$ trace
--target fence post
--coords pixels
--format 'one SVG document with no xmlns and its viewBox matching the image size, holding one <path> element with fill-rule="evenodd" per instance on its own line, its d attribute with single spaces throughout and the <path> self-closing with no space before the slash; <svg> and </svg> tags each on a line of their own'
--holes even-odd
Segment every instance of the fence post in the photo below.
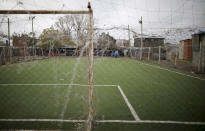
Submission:
<svg viewBox="0 0 205 131">
<path fill-rule="evenodd" d="M 178 52 L 178 48 L 176 46 L 176 50 L 175 59 L 175 67 L 177 64 L 177 57 L 178 53 L 176 52 Z"/>
<path fill-rule="evenodd" d="M 158 62 L 160 65 L 161 57 L 161 46 L 159 46 L 159 58 Z"/>
<path fill-rule="evenodd" d="M 3 47 L 3 59 L 2 63 L 3 65 L 6 64 L 6 57 L 5 59 L 6 55 L 5 57 L 6 49 L 6 47 Z"/>
<path fill-rule="evenodd" d="M 25 45 L 24 47 L 24 62 L 25 60 L 26 55 L 25 52 Z"/>
<path fill-rule="evenodd" d="M 198 72 L 202 71 L 201 70 L 201 58 L 202 46 L 201 48 L 202 45 L 200 41 L 199 45 L 200 43 L 199 48 L 199 54 L 198 67 Z"/>
<path fill-rule="evenodd" d="M 12 57 L 13 51 L 10 45 L 9 48 L 9 52 L 10 60 L 10 64 L 13 62 Z"/>
<path fill-rule="evenodd" d="M 150 61 L 150 55 L 151 47 L 149 47 L 148 54 L 148 61 Z"/>
</svg>

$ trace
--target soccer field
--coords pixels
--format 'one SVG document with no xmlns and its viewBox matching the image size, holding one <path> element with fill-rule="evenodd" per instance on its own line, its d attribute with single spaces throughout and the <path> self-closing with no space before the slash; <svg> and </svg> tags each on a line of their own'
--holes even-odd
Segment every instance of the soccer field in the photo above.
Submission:
<svg viewBox="0 0 205 131">
<path fill-rule="evenodd" d="M 185 73 L 152 65 L 127 58 L 94 58 L 94 99 L 95 121 L 93 130 L 205 130 L 205 79 Z M 62 58 L 58 57 L 54 58 L 21 63 L 0 67 L 0 129 L 64 129 L 68 130 L 83 129 L 88 113 L 88 58 Z"/>
</svg>

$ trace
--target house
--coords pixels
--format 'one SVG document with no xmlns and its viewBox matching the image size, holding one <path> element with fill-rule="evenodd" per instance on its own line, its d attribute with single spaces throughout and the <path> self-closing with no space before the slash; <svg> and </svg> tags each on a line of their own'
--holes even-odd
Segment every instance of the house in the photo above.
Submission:
<svg viewBox="0 0 205 131">
<path fill-rule="evenodd" d="M 164 46 L 164 38 L 160 37 L 143 37 L 143 47 L 153 47 Z M 141 39 L 142 38 L 138 37 L 134 39 L 134 47 L 141 47 Z"/>
<path fill-rule="evenodd" d="M 13 36 L 13 46 L 18 47 L 22 47 L 27 46 L 27 38 L 23 35 L 21 36 Z"/>
<path fill-rule="evenodd" d="M 191 39 L 188 39 L 180 41 L 178 52 L 179 52 L 179 59 L 184 60 L 191 60 L 192 58 L 192 40 Z"/>
<path fill-rule="evenodd" d="M 205 31 L 201 31 L 197 33 L 192 35 L 192 47 L 193 53 L 192 60 L 192 64 L 196 72 L 201 73 L 205 73 Z"/>
<path fill-rule="evenodd" d="M 28 42 L 27 44 L 28 40 L 28 36 L 26 35 L 22 35 L 20 36 L 13 36 L 13 46 L 16 47 L 14 51 L 14 55 L 17 56 L 21 56 L 28 55 L 28 51 L 29 52 L 27 48 Z"/>
<path fill-rule="evenodd" d="M 122 39 L 118 39 L 117 41 L 116 39 L 116 45 L 119 47 L 129 47 L 130 45 L 129 44 L 129 40 Z"/>
</svg>

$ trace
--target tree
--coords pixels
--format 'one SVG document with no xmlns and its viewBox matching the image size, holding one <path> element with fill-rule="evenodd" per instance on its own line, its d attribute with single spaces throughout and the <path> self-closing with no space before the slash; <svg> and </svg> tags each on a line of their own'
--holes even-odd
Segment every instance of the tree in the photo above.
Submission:
<svg viewBox="0 0 205 131">
<path fill-rule="evenodd" d="M 116 44 L 116 40 L 111 36 L 108 34 L 102 33 L 99 37 L 98 39 L 98 43 L 97 47 L 104 50 L 109 49 L 113 49 L 117 48 Z"/>
<path fill-rule="evenodd" d="M 55 25 L 60 32 L 67 36 L 68 36 L 68 38 L 76 40 L 77 46 L 81 46 L 85 45 L 88 40 L 88 28 L 89 20 L 87 16 L 88 15 L 65 15 L 67 16 L 60 17 L 56 23 L 55 24 Z"/>
<path fill-rule="evenodd" d="M 52 28 L 44 29 L 42 33 L 39 37 L 39 43 L 38 41 L 37 46 L 50 48 L 51 46 L 55 48 L 56 48 L 69 45 L 75 45 L 75 43 L 68 37 L 59 32 L 59 30 L 55 30 L 55 29 L 51 27 Z"/>
</svg>

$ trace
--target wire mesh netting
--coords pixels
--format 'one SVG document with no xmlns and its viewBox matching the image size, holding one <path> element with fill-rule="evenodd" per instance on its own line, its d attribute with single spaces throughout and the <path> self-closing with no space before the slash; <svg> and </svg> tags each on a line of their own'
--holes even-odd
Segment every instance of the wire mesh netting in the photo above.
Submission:
<svg viewBox="0 0 205 131">
<path fill-rule="evenodd" d="M 34 1 L 27 1 L 18 0 L 16 5 L 8 10 L 0 10 L 0 129 L 5 130 L 118 130 L 191 130 L 205 130 L 205 103 L 203 102 L 205 98 L 205 75 L 205 34 L 203 31 L 195 33 L 194 27 L 188 28 L 189 32 L 189 39 L 181 36 L 180 41 L 176 35 L 182 29 L 185 33 L 187 28 L 174 28 L 172 24 L 168 30 L 162 27 L 165 32 L 163 36 L 161 35 L 157 36 L 149 33 L 152 28 L 145 27 L 145 33 L 143 33 L 143 26 L 149 26 L 149 15 L 139 21 L 140 30 L 131 25 L 117 24 L 101 24 L 108 22 L 98 18 L 94 13 L 99 13 L 95 6 L 99 5 L 99 1 L 94 2 L 94 8 L 92 8 L 89 1 L 86 10 L 82 7 L 83 10 L 67 10 L 66 4 L 58 5 L 61 1 L 56 2 L 55 6 L 46 2 L 52 8 L 45 7 L 46 10 L 29 10 L 23 5 L 37 6 L 37 9 L 42 9 L 40 5 Z M 119 19 L 113 16 L 110 18 L 102 14 L 103 19 L 107 17 L 117 23 L 120 22 L 131 23 L 132 16 L 128 15 L 127 18 Z M 118 9 L 111 1 L 112 10 Z M 9 3 L 9 1 L 0 1 L 1 4 Z M 124 3 L 124 8 L 131 5 Z M 181 4 L 185 6 L 186 1 Z M 134 8 L 136 11 L 141 9 Z M 160 12 L 160 9 L 154 12 Z M 171 34 L 173 30 L 175 35 Z M 173 44 L 170 39 L 174 40 Z M 146 12 L 150 12 L 147 8 Z M 107 14 L 107 10 L 103 13 Z"/>
</svg>

